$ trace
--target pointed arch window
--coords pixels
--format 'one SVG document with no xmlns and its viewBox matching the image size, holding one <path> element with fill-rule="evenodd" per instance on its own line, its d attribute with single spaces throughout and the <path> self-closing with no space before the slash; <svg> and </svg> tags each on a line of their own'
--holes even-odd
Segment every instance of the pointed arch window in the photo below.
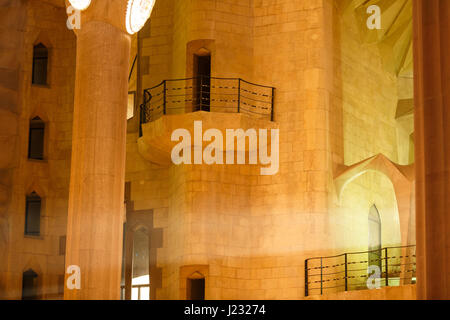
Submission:
<svg viewBox="0 0 450 320">
<path fill-rule="evenodd" d="M 42 201 L 39 195 L 35 191 L 26 197 L 26 206 L 25 229 L 25 235 L 34 236 L 40 236 L 40 231 L 41 209 Z"/>
<path fill-rule="evenodd" d="M 29 147 L 28 158 L 36 160 L 44 160 L 44 147 L 45 127 L 45 123 L 39 117 L 35 117 L 30 121 L 29 140 Z"/>
<path fill-rule="evenodd" d="M 41 43 L 38 44 L 33 47 L 33 57 L 32 80 L 32 84 L 41 85 L 47 85 L 48 57 L 48 49 Z"/>
</svg>

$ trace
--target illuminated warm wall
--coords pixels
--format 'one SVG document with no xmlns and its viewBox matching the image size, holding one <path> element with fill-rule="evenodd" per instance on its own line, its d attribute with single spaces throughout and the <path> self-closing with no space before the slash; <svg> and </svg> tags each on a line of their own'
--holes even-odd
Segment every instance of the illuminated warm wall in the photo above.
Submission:
<svg viewBox="0 0 450 320">
<path fill-rule="evenodd" d="M 328 157 L 326 100 L 322 99 L 328 92 L 323 88 L 325 63 L 320 57 L 325 50 L 322 21 L 329 4 L 318 5 L 316 1 L 304 1 L 293 6 L 289 3 L 247 1 L 238 3 L 199 1 L 157 2 L 143 46 L 143 60 L 149 66 L 141 81 L 147 87 L 158 84 L 161 80 L 189 76 L 191 56 L 197 41 L 203 42 L 212 55 L 212 75 L 222 77 L 240 77 L 250 81 L 276 87 L 275 120 L 280 129 L 280 172 L 274 176 L 260 176 L 258 168 L 249 166 L 187 166 L 162 168 L 141 162 L 132 141 L 138 137 L 129 135 L 127 180 L 131 181 L 132 199 L 138 209 L 156 209 L 155 224 L 163 228 L 163 247 L 157 252 L 158 266 L 162 268 L 162 287 L 157 294 L 158 298 L 176 299 L 185 279 L 180 276 L 185 265 L 208 265 L 207 298 L 214 299 L 298 299 L 304 295 L 304 260 L 312 256 L 329 253 L 331 249 L 329 219 L 327 212 L 328 188 L 331 178 L 331 165 Z M 162 184 L 157 176 L 167 177 L 167 185 Z"/>
<path fill-rule="evenodd" d="M 67 16 L 62 2 L 59 7 L 39 1 L 12 1 L 9 7 L 2 7 L 12 18 L 5 20 L 9 25 L 5 27 L 6 32 L 13 36 L 9 41 L 8 53 L 17 73 L 10 81 L 16 81 L 13 87 L 18 93 L 17 98 L 12 94 L 13 90 L 4 93 L 10 98 L 1 101 L 15 101 L 14 105 L 8 103 L 18 120 L 16 130 L 17 140 L 10 139 L 8 144 L 13 145 L 16 141 L 15 160 L 10 166 L 10 173 L 6 175 L 2 173 L 2 177 L 11 179 L 8 189 L 8 201 L 6 206 L 7 226 L 0 217 L 1 228 L 8 229 L 6 259 L 2 258 L 0 265 L 7 261 L 6 275 L 2 267 L 0 278 L 0 298 L 22 299 L 22 273 L 32 268 L 38 275 L 38 296 L 43 299 L 62 299 L 64 272 L 64 237 L 66 233 L 67 208 L 69 185 L 74 85 L 76 52 L 76 39 L 74 33 L 66 27 Z M 24 236 L 25 214 L 25 197 L 35 190 L 42 199 L 41 218 L 41 233 L 40 237 Z M 29 121 L 38 115 L 46 124 L 44 155 L 44 161 L 28 160 Z M 41 42 L 49 49 L 48 86 L 31 85 L 33 54 L 33 46 Z M 10 122 L 11 129 L 15 123 Z"/>
<path fill-rule="evenodd" d="M 411 117 L 396 120 L 398 101 L 412 96 L 411 79 L 400 79 L 386 68 L 378 45 L 362 43 L 359 23 L 353 15 L 344 15 L 335 0 L 267 1 L 158 0 L 150 22 L 132 40 L 131 65 L 135 53 L 139 53 L 139 60 L 130 82 L 129 90 L 138 92 L 137 105 L 142 102 L 141 91 L 166 79 L 192 77 L 193 54 L 204 49 L 212 53 L 212 76 L 241 78 L 257 83 L 276 87 L 275 121 L 280 130 L 280 172 L 273 176 L 261 176 L 257 166 L 160 166 L 144 159 L 137 143 L 139 137 L 137 115 L 128 122 L 126 180 L 130 183 L 130 211 L 151 211 L 152 227 L 161 231 L 162 238 L 151 242 L 151 255 L 155 255 L 156 263 L 150 272 L 159 272 L 156 299 L 183 299 L 187 276 L 200 273 L 206 276 L 206 299 L 300 299 L 304 297 L 304 261 L 308 258 L 358 250 L 368 250 L 368 211 L 375 203 L 382 217 L 382 246 L 401 245 L 399 204 L 392 182 L 378 171 L 369 171 L 351 181 L 338 194 L 334 179 L 340 169 L 381 153 L 395 163 L 412 164 Z M 20 298 L 22 272 L 30 266 L 43 275 L 40 285 L 42 298 L 58 298 L 65 257 L 59 249 L 59 237 L 65 235 L 70 163 L 75 57 L 75 35 L 65 28 L 66 14 L 62 5 L 56 8 L 44 2 L 28 1 L 26 8 L 19 15 L 15 51 L 21 62 L 18 74 L 22 99 L 8 87 L 1 90 L 2 100 L 18 108 L 6 111 L 3 104 L 0 112 L 11 120 L 9 130 L 0 132 L 3 142 L 17 136 L 20 147 L 6 172 L 0 167 L 0 221 L 2 225 L 0 243 L 0 290 L 6 288 L 10 298 Z M 52 46 L 51 90 L 30 87 L 30 48 L 41 32 Z M 41 189 L 45 197 L 45 231 L 43 239 L 23 239 L 24 195 L 33 188 Z M 26 162 L 28 119 L 35 114 L 41 115 L 49 122 L 48 161 L 44 163 Z M 216 115 L 218 125 L 227 125 L 223 116 Z M 14 150 L 13 142 L 4 144 Z M 16 129 L 13 122 L 20 118 Z M 413 243 L 413 234 L 407 237 Z"/>
<path fill-rule="evenodd" d="M 342 127 L 338 126 L 335 133 L 342 136 L 343 143 L 335 148 L 339 164 L 350 166 L 381 153 L 393 162 L 405 165 L 409 164 L 410 140 L 408 134 L 396 119 L 398 101 L 408 97 L 412 91 L 412 82 L 401 79 L 385 66 L 385 59 L 376 43 L 365 43 L 362 38 L 371 31 L 362 31 L 355 12 L 344 12 L 342 6 L 336 5 L 335 33 L 338 40 L 335 44 L 335 68 L 336 72 L 334 105 L 336 113 L 342 121 Z M 368 250 L 368 218 L 369 210 L 374 204 L 378 208 L 382 222 L 382 247 L 407 245 L 401 241 L 398 202 L 392 181 L 379 171 L 369 171 L 351 181 L 344 189 L 340 197 L 336 195 L 333 200 L 335 208 L 333 216 L 336 227 L 336 252 L 363 251 Z M 403 121 L 406 127 L 410 126 L 412 118 Z"/>
<path fill-rule="evenodd" d="M 245 78 L 251 81 L 276 87 L 275 121 L 280 130 L 280 172 L 274 176 L 260 177 L 258 168 L 247 166 L 181 166 L 159 167 L 142 159 L 136 146 L 137 132 L 129 136 L 127 168 L 127 180 L 131 182 L 132 198 L 137 209 L 155 209 L 154 224 L 163 229 L 163 246 L 157 250 L 157 264 L 162 270 L 162 287 L 156 291 L 158 299 L 178 299 L 184 286 L 186 270 L 196 265 L 209 270 L 206 285 L 207 299 L 298 299 L 304 296 L 304 262 L 306 258 L 368 248 L 367 220 L 370 207 L 376 203 L 385 226 L 382 231 L 383 245 L 400 245 L 399 215 L 393 187 L 389 179 L 377 172 L 366 173 L 347 185 L 339 198 L 335 192 L 334 175 L 340 165 L 350 165 L 381 153 L 394 162 L 398 161 L 396 110 L 398 100 L 397 77 L 384 69 L 378 47 L 361 45 L 355 20 L 344 20 L 334 1 L 304 1 L 300 3 L 256 2 L 245 1 L 238 4 L 208 1 L 173 1 L 157 2 L 148 30 L 142 33 L 143 87 L 151 87 L 165 79 L 192 77 L 192 55 L 202 47 L 212 53 L 212 76 Z M 223 125 L 222 116 L 216 115 L 218 126 Z"/>
</svg>

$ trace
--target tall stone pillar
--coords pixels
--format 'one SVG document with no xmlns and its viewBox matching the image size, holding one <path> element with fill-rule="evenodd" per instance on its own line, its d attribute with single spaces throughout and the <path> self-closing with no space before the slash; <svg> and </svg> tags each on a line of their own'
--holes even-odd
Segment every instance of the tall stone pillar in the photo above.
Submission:
<svg viewBox="0 0 450 320">
<path fill-rule="evenodd" d="M 71 172 L 67 233 L 66 268 L 73 265 L 80 267 L 81 275 L 81 289 L 68 288 L 67 281 L 70 274 L 66 274 L 64 299 L 100 299 L 111 300 L 120 299 L 120 290 L 122 255 L 125 162 L 126 148 L 127 95 L 130 47 L 130 38 L 123 28 L 110 21 L 125 23 L 125 9 L 126 1 L 122 0 L 120 6 L 118 1 L 95 1 L 88 10 L 82 13 L 81 29 L 77 30 L 77 56 Z"/>
<path fill-rule="evenodd" d="M 416 171 L 417 176 L 416 187 L 417 289 L 418 299 L 450 299 L 450 145 L 450 13 L 450 0 L 414 0 L 414 48 L 415 70 L 415 109 Z"/>
</svg>

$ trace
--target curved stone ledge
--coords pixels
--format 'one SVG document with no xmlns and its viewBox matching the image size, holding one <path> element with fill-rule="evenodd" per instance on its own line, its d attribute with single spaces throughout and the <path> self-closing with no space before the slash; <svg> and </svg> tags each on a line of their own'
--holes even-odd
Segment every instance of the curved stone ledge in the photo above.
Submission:
<svg viewBox="0 0 450 320">
<path fill-rule="evenodd" d="M 170 166 L 171 162 L 171 150 L 180 142 L 175 142 L 171 141 L 171 136 L 174 131 L 178 129 L 187 129 L 190 133 L 193 141 L 194 133 L 194 121 L 202 121 L 203 134 L 207 129 L 217 129 L 221 131 L 224 138 L 224 143 L 226 140 L 226 130 L 231 129 L 235 130 L 240 129 L 244 130 L 253 129 L 257 130 L 262 129 L 279 129 L 278 124 L 270 121 L 253 118 L 243 114 L 233 113 L 221 113 L 203 112 L 199 112 L 177 115 L 166 115 L 156 121 L 142 125 L 143 136 L 138 141 L 138 146 L 140 154 L 148 161 L 162 166 Z M 231 145 L 225 144 L 224 152 L 229 151 Z M 246 143 L 246 151 L 257 151 L 249 148 L 248 143 Z M 268 142 L 270 145 L 270 133 L 268 133 Z M 209 144 L 204 142 L 203 147 Z"/>
</svg>

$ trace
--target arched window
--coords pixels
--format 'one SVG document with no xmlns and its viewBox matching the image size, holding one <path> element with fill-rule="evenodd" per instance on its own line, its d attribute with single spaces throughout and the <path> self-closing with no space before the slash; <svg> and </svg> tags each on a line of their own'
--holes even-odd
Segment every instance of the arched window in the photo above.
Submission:
<svg viewBox="0 0 450 320">
<path fill-rule="evenodd" d="M 44 160 L 44 146 L 45 128 L 45 124 L 39 117 L 35 117 L 30 121 L 29 138 L 29 147 L 28 158 L 36 160 Z"/>
<path fill-rule="evenodd" d="M 196 272 L 187 279 L 187 300 L 205 300 L 205 277 L 199 273 L 197 272 Z"/>
<path fill-rule="evenodd" d="M 22 284 L 22 300 L 33 300 L 37 299 L 37 278 L 38 276 L 31 268 L 23 273 Z"/>
<path fill-rule="evenodd" d="M 32 80 L 32 84 L 43 85 L 47 85 L 47 79 L 48 57 L 48 49 L 41 43 L 40 43 L 33 47 L 33 57 Z"/>
<path fill-rule="evenodd" d="M 26 197 L 26 206 L 25 229 L 25 235 L 36 236 L 40 236 L 40 228 L 41 206 L 41 199 L 37 193 L 34 192 Z"/>
<path fill-rule="evenodd" d="M 381 231 L 381 219 L 377 208 L 375 205 L 370 208 L 368 219 L 369 233 L 369 243 L 368 247 L 369 251 L 369 266 L 379 266 L 381 270 L 381 250 L 382 246 Z"/>
</svg>

